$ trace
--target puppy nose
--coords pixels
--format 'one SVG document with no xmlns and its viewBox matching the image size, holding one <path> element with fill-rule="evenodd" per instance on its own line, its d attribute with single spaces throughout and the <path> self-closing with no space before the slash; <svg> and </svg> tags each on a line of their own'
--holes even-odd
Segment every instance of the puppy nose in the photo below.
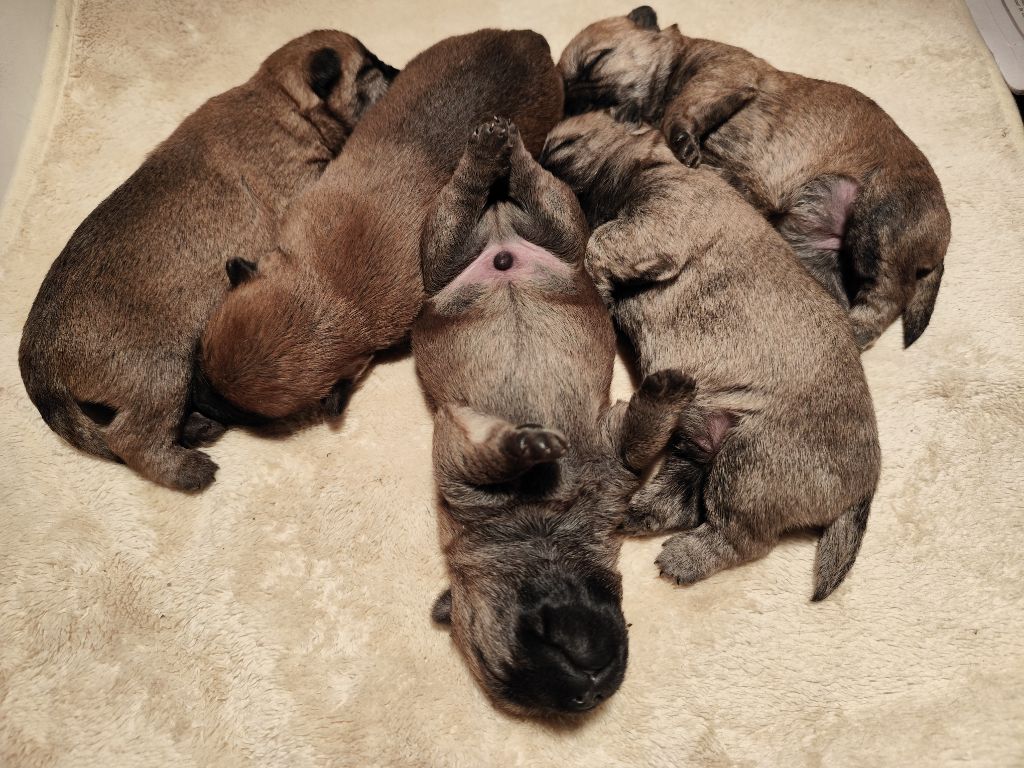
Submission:
<svg viewBox="0 0 1024 768">
<path fill-rule="evenodd" d="M 582 688 L 569 701 L 569 709 L 584 711 L 594 708 L 604 700 L 609 693 L 615 690 L 608 690 L 608 681 L 615 675 L 612 667 L 616 664 L 613 658 L 603 668 L 596 670 L 581 670 L 585 676 L 585 681 Z"/>
<path fill-rule="evenodd" d="M 616 644 L 604 625 L 607 619 L 593 612 L 573 606 L 558 608 L 546 607 L 543 612 L 543 636 L 546 642 L 560 649 L 565 657 L 577 671 L 595 678 L 606 668 L 616 655 Z"/>
</svg>

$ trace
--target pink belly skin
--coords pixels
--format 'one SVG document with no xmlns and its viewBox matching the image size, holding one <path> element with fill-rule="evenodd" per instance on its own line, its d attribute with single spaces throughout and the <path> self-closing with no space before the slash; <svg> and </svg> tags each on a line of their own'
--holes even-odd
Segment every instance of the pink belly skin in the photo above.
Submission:
<svg viewBox="0 0 1024 768">
<path fill-rule="evenodd" d="M 574 268 L 544 249 L 523 240 L 518 239 L 502 242 L 489 244 L 473 262 L 468 266 L 449 284 L 449 288 L 472 284 L 487 283 L 516 282 L 526 281 L 549 275 L 569 277 L 573 274 Z M 508 255 L 498 261 L 503 265 L 508 263 L 507 269 L 499 269 L 495 263 L 497 255 L 503 252 Z"/>
</svg>

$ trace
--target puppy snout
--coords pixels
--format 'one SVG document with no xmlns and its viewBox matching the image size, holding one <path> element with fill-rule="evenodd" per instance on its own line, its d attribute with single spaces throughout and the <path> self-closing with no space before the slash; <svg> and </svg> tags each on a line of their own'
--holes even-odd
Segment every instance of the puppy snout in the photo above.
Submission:
<svg viewBox="0 0 1024 768">
<path fill-rule="evenodd" d="M 526 667 L 532 671 L 519 682 L 530 689 L 529 696 L 552 710 L 571 713 L 592 709 L 611 696 L 619 687 L 624 676 L 628 654 L 628 640 L 618 598 L 612 593 L 590 589 L 588 585 L 575 585 L 543 596 L 536 603 L 524 605 L 521 614 Z"/>
</svg>

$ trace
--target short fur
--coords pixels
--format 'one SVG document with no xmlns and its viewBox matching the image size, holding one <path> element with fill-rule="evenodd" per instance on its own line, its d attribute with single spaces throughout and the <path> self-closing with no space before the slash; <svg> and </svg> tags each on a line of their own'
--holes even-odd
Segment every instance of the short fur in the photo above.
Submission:
<svg viewBox="0 0 1024 768">
<path fill-rule="evenodd" d="M 631 131 L 604 113 L 591 113 L 564 121 L 550 135 L 541 162 L 576 190 L 593 229 L 586 260 L 587 268 L 611 308 L 617 324 L 634 345 L 641 374 L 676 368 L 696 381 L 695 401 L 680 413 L 674 444 L 658 473 L 632 498 L 627 530 L 638 532 L 686 529 L 668 539 L 658 560 L 663 574 L 682 584 L 693 583 L 722 569 L 764 556 L 787 531 L 815 527 L 825 529 L 818 548 L 814 600 L 825 598 L 843 579 L 856 557 L 879 474 L 880 457 L 874 413 L 855 342 L 843 312 L 797 262 L 783 239 L 715 173 L 680 165 L 658 132 L 647 127 Z"/>
<path fill-rule="evenodd" d="M 78 227 L 45 278 L 25 326 L 18 360 L 28 394 L 49 426 L 72 444 L 99 457 L 121 461 L 156 483 L 192 492 L 213 481 L 217 464 L 193 446 L 211 442 L 223 432 L 224 425 L 189 410 L 189 390 L 194 350 L 206 321 L 228 287 L 224 258 L 269 248 L 274 241 L 278 217 L 303 189 L 314 181 L 340 149 L 364 110 L 385 90 L 394 70 L 380 63 L 358 40 L 342 32 L 316 31 L 292 41 L 269 57 L 250 81 L 212 99 L 190 116 Z"/>
<path fill-rule="evenodd" d="M 338 382 L 357 378 L 375 352 L 392 346 L 405 337 L 423 301 L 418 249 L 419 237 L 426 211 L 455 168 L 470 131 L 483 120 L 501 111 L 517 119 L 528 147 L 536 154 L 562 110 L 562 85 L 545 39 L 534 32 L 486 30 L 441 41 L 412 60 L 383 100 L 354 132 L 345 152 L 286 215 L 278 247 L 259 259 L 257 273 L 230 293 L 208 325 L 202 344 L 202 363 L 209 382 L 228 400 L 246 410 L 273 417 L 287 416 L 320 401 Z"/>
<path fill-rule="evenodd" d="M 589 230 L 570 189 L 536 165 L 513 126 L 497 118 L 475 131 L 451 180 L 438 197 L 424 228 L 422 251 L 423 280 L 430 297 L 413 330 L 413 348 L 422 385 L 435 410 L 434 468 L 441 499 L 440 529 L 452 587 L 434 604 L 433 619 L 451 623 L 454 640 L 480 683 L 500 706 L 521 714 L 577 713 L 591 709 L 618 689 L 627 664 L 627 632 L 621 609 L 621 579 L 615 568 L 620 543 L 613 534 L 639 478 L 618 458 L 624 453 L 646 462 L 666 444 L 672 426 L 657 432 L 657 420 L 639 416 L 670 413 L 691 395 L 692 384 L 682 376 L 651 377 L 630 404 L 608 405 L 616 338 L 609 317 L 581 263 Z"/>
<path fill-rule="evenodd" d="M 565 49 L 559 64 L 567 83 L 568 112 L 614 106 L 628 116 L 659 126 L 679 159 L 692 167 L 702 162 L 715 169 L 778 228 L 810 271 L 849 312 L 859 346 L 866 349 L 902 313 L 905 346 L 912 344 L 926 329 L 936 300 L 950 234 L 950 220 L 939 181 L 925 156 L 880 107 L 862 94 L 846 86 L 780 71 L 744 50 L 714 41 L 684 37 L 675 25 L 660 31 L 654 11 L 643 5 L 627 17 L 609 18 L 586 27 Z"/>
</svg>

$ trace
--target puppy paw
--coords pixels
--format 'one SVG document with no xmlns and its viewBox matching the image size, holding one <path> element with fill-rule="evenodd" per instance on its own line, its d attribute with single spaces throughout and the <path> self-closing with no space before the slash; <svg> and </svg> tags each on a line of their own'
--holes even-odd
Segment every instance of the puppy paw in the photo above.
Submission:
<svg viewBox="0 0 1024 768">
<path fill-rule="evenodd" d="M 678 369 L 664 369 L 645 376 L 639 390 L 646 396 L 652 399 L 665 402 L 672 402 L 691 399 L 696 386 L 693 379 Z"/>
<path fill-rule="evenodd" d="M 186 492 L 193 492 L 201 490 L 209 486 L 214 480 L 218 465 L 205 453 L 194 450 L 185 450 L 182 457 L 172 482 L 173 487 Z"/>
<path fill-rule="evenodd" d="M 701 152 L 698 140 L 693 134 L 686 130 L 678 129 L 672 131 L 669 137 L 669 145 L 676 157 L 685 165 L 692 168 L 699 166 L 701 161 Z"/>
<path fill-rule="evenodd" d="M 186 419 L 182 427 L 182 432 L 180 442 L 185 448 L 196 448 L 210 445 L 217 441 L 226 431 L 226 426 L 197 412 L 192 412 Z"/>
<path fill-rule="evenodd" d="M 490 120 L 478 126 L 472 133 L 469 140 L 469 148 L 477 158 L 479 162 L 489 162 L 500 166 L 507 165 L 518 134 L 518 128 L 509 119 L 496 116 Z"/>
<path fill-rule="evenodd" d="M 507 436 L 505 446 L 505 451 L 514 458 L 531 464 L 555 461 L 563 455 L 568 447 L 568 440 L 560 433 L 553 430 L 548 430 L 538 425 L 527 424 L 518 427 Z"/>
<path fill-rule="evenodd" d="M 695 583 L 704 578 L 703 574 L 699 566 L 693 559 L 694 553 L 689 552 L 687 546 L 681 545 L 668 549 L 664 549 L 654 562 L 659 567 L 659 575 L 663 578 L 680 586 L 687 586 Z"/>
</svg>

